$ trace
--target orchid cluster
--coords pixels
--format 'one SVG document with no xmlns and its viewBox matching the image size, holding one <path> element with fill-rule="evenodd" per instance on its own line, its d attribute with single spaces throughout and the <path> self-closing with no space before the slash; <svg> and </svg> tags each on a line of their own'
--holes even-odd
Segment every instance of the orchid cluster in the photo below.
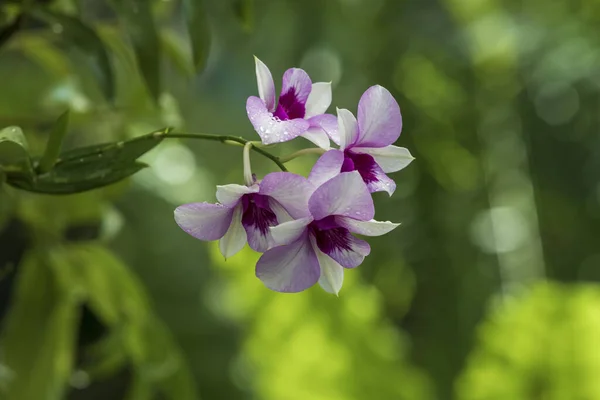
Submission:
<svg viewBox="0 0 600 400">
<path fill-rule="evenodd" d="M 256 265 L 256 275 L 268 288 L 280 292 L 300 292 L 318 283 L 326 291 L 337 295 L 341 289 L 345 269 L 358 267 L 371 250 L 367 242 L 353 235 L 378 236 L 392 231 L 399 224 L 374 220 L 375 211 L 371 193 L 385 190 L 391 197 L 396 183 L 385 174 L 405 168 L 414 159 L 407 149 L 391 145 L 399 138 L 402 126 L 400 108 L 388 90 L 378 85 L 370 87 L 361 97 L 356 118 L 348 109 L 337 109 L 337 117 L 326 113 L 332 101 L 331 83 L 312 83 L 306 71 L 296 68 L 288 69 L 283 75 L 281 92 L 277 100 L 272 74 L 265 64 L 255 58 L 259 97 L 249 96 L 246 107 L 249 119 L 264 145 L 285 142 L 301 136 L 317 145 L 321 155 L 307 178 L 290 172 L 273 172 L 258 180 L 252 173 L 249 161 L 250 141 L 244 148 L 244 185 L 232 184 L 217 186 L 216 197 L 219 203 L 194 203 L 182 205 L 175 210 L 175 220 L 182 229 L 195 238 L 206 241 L 219 240 L 219 248 L 225 258 L 231 257 L 248 244 L 253 250 L 263 253 Z M 331 148 L 332 140 L 339 148 Z"/>
</svg>

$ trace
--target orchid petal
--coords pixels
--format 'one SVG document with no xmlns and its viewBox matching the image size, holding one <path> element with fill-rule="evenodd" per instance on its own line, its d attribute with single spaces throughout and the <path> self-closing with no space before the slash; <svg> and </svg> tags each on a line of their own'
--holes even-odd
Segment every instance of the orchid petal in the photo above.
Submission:
<svg viewBox="0 0 600 400">
<path fill-rule="evenodd" d="M 261 138 L 263 144 L 270 144 L 283 142 L 291 140 L 305 132 L 309 127 L 309 122 L 303 119 L 295 119 L 282 121 L 274 118 L 272 114 L 267 109 L 264 102 L 257 97 L 253 96 L 248 98 L 246 107 L 249 118 L 255 130 Z"/>
<path fill-rule="evenodd" d="M 324 114 L 330 105 L 332 100 L 331 82 L 319 82 L 313 84 L 309 95 L 305 105 L 306 111 L 305 118 L 309 118 L 317 115 Z"/>
<path fill-rule="evenodd" d="M 340 150 L 344 150 L 348 148 L 353 146 L 359 137 L 357 120 L 354 116 L 349 110 L 345 109 L 337 109 L 338 121 L 339 142 Z"/>
<path fill-rule="evenodd" d="M 372 166 L 371 172 L 374 176 L 376 180 L 372 180 L 367 183 L 368 190 L 372 193 L 377 192 L 386 191 L 391 197 L 397 187 L 395 181 L 388 177 L 378 165 Z"/>
<path fill-rule="evenodd" d="M 362 221 L 346 217 L 336 217 L 335 219 L 338 224 L 353 233 L 366 236 L 380 236 L 390 232 L 400 225 L 399 223 L 393 223 L 389 221 L 378 221 L 374 220 L 366 221 Z"/>
<path fill-rule="evenodd" d="M 274 81 L 273 80 L 272 75 L 268 67 L 261 61 L 255 56 L 255 64 L 256 74 L 259 96 L 265 104 L 267 109 L 271 112 L 275 112 L 275 97 L 276 97 Z"/>
<path fill-rule="evenodd" d="M 303 237 L 288 245 L 273 248 L 264 253 L 257 262 L 256 269 L 256 275 L 269 289 L 281 292 L 300 292 L 312 286 L 319 280 L 320 272 L 319 263 L 314 251 L 305 234 Z"/>
<path fill-rule="evenodd" d="M 305 105 L 312 89 L 312 83 L 310 78 L 304 70 L 297 68 L 291 68 L 284 72 L 282 83 L 282 88 L 280 96 L 287 94 L 293 90 L 296 100 L 301 104 Z"/>
<path fill-rule="evenodd" d="M 308 225 L 312 222 L 312 218 L 306 217 L 282 223 L 276 226 L 270 227 L 271 234 L 275 245 L 287 245 L 299 239 L 305 232 Z"/>
<path fill-rule="evenodd" d="M 316 255 L 320 265 L 320 277 L 318 281 L 319 285 L 327 292 L 338 295 L 343 283 L 344 273 L 344 268 L 330 257 L 318 249 L 313 239 L 311 242 L 313 246 L 313 249 Z"/>
<path fill-rule="evenodd" d="M 217 186 L 216 196 L 218 201 L 222 204 L 228 206 L 233 207 L 239 202 L 241 197 L 245 194 L 253 193 L 257 193 L 259 189 L 258 185 L 253 185 L 249 187 L 244 185 L 232 184 L 222 185 Z"/>
<path fill-rule="evenodd" d="M 414 159 L 408 149 L 391 145 L 384 147 L 377 148 L 361 147 L 355 147 L 351 150 L 356 153 L 362 153 L 371 155 L 384 172 L 389 173 L 398 171 L 409 165 Z"/>
<path fill-rule="evenodd" d="M 321 128 L 315 127 L 310 127 L 307 131 L 300 135 L 301 136 L 310 141 L 319 147 L 326 150 L 330 149 L 330 141 L 328 135 Z"/>
<path fill-rule="evenodd" d="M 201 240 L 210 241 L 219 239 L 225 235 L 231 223 L 234 210 L 230 207 L 224 206 L 220 204 L 200 203 L 192 203 L 177 207 L 174 212 L 175 221 L 185 232 L 194 237 Z"/>
<path fill-rule="evenodd" d="M 358 107 L 358 125 L 360 134 L 355 145 L 363 147 L 384 147 L 393 143 L 399 138 L 402 127 L 402 118 L 398 104 L 389 91 L 381 86 L 375 85 L 366 90 L 360 99 Z"/>
<path fill-rule="evenodd" d="M 361 220 L 371 220 L 374 216 L 374 204 L 368 189 L 357 171 L 341 173 L 323 184 L 313 193 L 309 200 L 309 210 L 316 221 L 331 215 L 338 215 L 345 216 Z"/>
<path fill-rule="evenodd" d="M 366 256 L 370 254 L 370 245 L 365 241 L 355 237 L 348 233 L 347 234 L 347 247 L 331 246 L 325 252 L 325 249 L 321 248 L 322 251 L 338 263 L 345 268 L 355 268 L 361 264 Z"/>
<path fill-rule="evenodd" d="M 243 225 L 246 235 L 249 246 L 251 248 L 255 251 L 263 253 L 274 246 L 274 244 L 271 232 L 268 230 L 264 233 L 260 230 L 258 225 Z"/>
<path fill-rule="evenodd" d="M 229 228 L 219 242 L 219 247 L 222 254 L 226 259 L 234 255 L 243 248 L 247 241 L 247 235 L 241 221 L 242 217 L 242 204 L 238 204 L 234 209 L 233 214 Z"/>
<path fill-rule="evenodd" d="M 344 160 L 344 153 L 338 150 L 334 149 L 326 152 L 317 160 L 310 173 L 308 179 L 315 187 L 319 186 L 338 175 L 340 173 Z"/>
<path fill-rule="evenodd" d="M 308 119 L 311 128 L 319 128 L 323 130 L 327 135 L 332 140 L 337 144 L 339 143 L 338 118 L 331 114 L 321 114 Z M 319 147 L 325 148 L 321 146 Z"/>
<path fill-rule="evenodd" d="M 293 219 L 287 211 L 279 202 L 274 199 L 269 197 L 269 201 L 268 203 L 271 210 L 275 215 L 279 224 L 293 220 Z"/>
<path fill-rule="evenodd" d="M 266 175 L 260 183 L 260 194 L 269 196 L 281 204 L 293 218 L 302 218 L 310 215 L 308 209 L 308 200 L 315 188 L 305 177 L 295 174 L 287 172 L 276 172 Z"/>
</svg>

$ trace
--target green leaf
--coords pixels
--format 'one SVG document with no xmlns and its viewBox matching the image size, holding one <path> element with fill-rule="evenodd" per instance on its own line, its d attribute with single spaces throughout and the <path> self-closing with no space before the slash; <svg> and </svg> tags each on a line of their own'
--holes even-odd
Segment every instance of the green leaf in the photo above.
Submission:
<svg viewBox="0 0 600 400">
<path fill-rule="evenodd" d="M 243 28 L 246 32 L 250 32 L 253 30 L 254 22 L 254 0 L 234 0 L 233 6 L 235 15 L 240 22 Z"/>
<path fill-rule="evenodd" d="M 23 179 L 28 180 L 33 176 L 33 169 L 31 160 L 28 151 L 28 144 L 20 127 L 12 126 L 0 130 L 0 168 L 8 173 L 20 175 Z"/>
<path fill-rule="evenodd" d="M 160 45 L 158 32 L 152 15 L 151 2 L 146 0 L 114 0 L 111 2 L 122 20 L 131 40 L 136 57 L 137 63 L 146 84 L 153 99 L 157 102 L 160 95 L 161 84 L 160 61 Z"/>
<path fill-rule="evenodd" d="M 119 334 L 111 337 L 108 346 L 112 348 L 119 347 L 113 341 L 122 339 L 121 345 L 131 364 L 134 368 L 135 381 L 129 395 L 131 399 L 145 399 L 151 392 L 160 391 L 167 400 L 196 400 L 198 397 L 193 379 L 175 342 L 165 325 L 152 314 L 149 300 L 141 284 L 125 264 L 101 246 L 93 244 L 79 244 L 68 247 L 70 261 L 62 264 L 69 264 L 72 270 L 79 274 L 78 286 L 85 288 L 90 307 L 108 326 L 118 330 Z M 119 360 L 110 360 L 106 359 L 100 362 L 119 362 Z"/>
<path fill-rule="evenodd" d="M 56 194 L 71 194 L 99 188 L 115 183 L 132 175 L 148 165 L 135 160 L 153 148 L 163 140 L 163 134 L 169 130 L 164 130 L 135 138 L 128 141 L 96 145 L 67 151 L 60 156 L 53 169 L 46 173 L 38 175 L 34 181 L 19 178 L 9 179 L 8 183 L 21 189 L 39 193 Z"/>
<path fill-rule="evenodd" d="M 14 302 L 9 314 L 2 340 L 6 365 L 13 372 L 13 377 L 8 386 L 7 400 L 35 399 L 40 400 L 59 400 L 64 398 L 68 380 L 72 370 L 78 322 L 79 306 L 78 298 L 71 293 L 68 288 L 61 286 L 46 263 L 46 252 L 39 251 L 27 254 L 20 265 Z"/>
<path fill-rule="evenodd" d="M 49 171 L 53 166 L 59 155 L 63 140 L 68 128 L 69 118 L 69 111 L 67 110 L 57 119 L 49 138 L 44 154 L 40 160 L 38 166 L 38 171 L 42 173 Z"/>
<path fill-rule="evenodd" d="M 187 19 L 187 24 L 192 47 L 192 53 L 195 70 L 200 72 L 204 67 L 210 51 L 210 30 L 203 2 L 202 0 L 186 0 L 184 4 L 184 8 Z"/>
<path fill-rule="evenodd" d="M 38 18 L 47 22 L 62 27 L 62 36 L 90 58 L 92 62 L 92 70 L 105 96 L 112 102 L 115 97 L 115 81 L 113 69 L 107 52 L 102 41 L 93 29 L 85 24 L 79 19 L 68 15 L 50 11 L 50 10 L 38 8 L 34 11 L 33 15 Z"/>
<path fill-rule="evenodd" d="M 160 32 L 161 43 L 163 51 L 172 61 L 175 67 L 177 67 L 181 73 L 189 77 L 193 77 L 195 73 L 192 63 L 188 54 L 186 54 L 186 50 L 181 39 L 176 33 L 171 30 L 167 30 L 165 29 Z"/>
</svg>

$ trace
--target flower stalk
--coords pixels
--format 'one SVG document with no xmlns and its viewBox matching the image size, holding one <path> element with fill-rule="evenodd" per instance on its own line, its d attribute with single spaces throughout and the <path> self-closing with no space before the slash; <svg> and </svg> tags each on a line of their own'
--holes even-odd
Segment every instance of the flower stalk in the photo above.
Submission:
<svg viewBox="0 0 600 400">
<path fill-rule="evenodd" d="M 279 167 L 281 171 L 287 172 L 287 169 L 281 161 L 280 158 L 261 148 L 254 145 L 254 142 L 237 136 L 227 135 L 204 134 L 198 133 L 185 133 L 169 132 L 164 134 L 163 138 L 170 138 L 193 139 L 217 141 L 225 144 L 234 145 L 239 145 L 244 146 L 248 143 L 253 143 L 251 149 L 274 162 Z"/>
</svg>

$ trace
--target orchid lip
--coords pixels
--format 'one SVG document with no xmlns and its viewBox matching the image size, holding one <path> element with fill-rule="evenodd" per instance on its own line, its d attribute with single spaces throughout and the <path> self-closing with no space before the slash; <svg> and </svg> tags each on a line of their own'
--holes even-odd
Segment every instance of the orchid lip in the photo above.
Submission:
<svg viewBox="0 0 600 400">
<path fill-rule="evenodd" d="M 311 222 L 308 228 L 316 240 L 317 245 L 321 251 L 327 254 L 331 254 L 335 249 L 351 250 L 352 248 L 349 238 L 350 232 L 345 228 L 340 226 L 335 220 L 335 216 L 329 216 L 320 220 Z"/>
<path fill-rule="evenodd" d="M 270 226 L 275 226 L 278 222 L 276 217 L 269 205 L 269 196 L 263 195 L 256 193 L 243 195 L 242 200 L 243 213 L 242 216 L 242 223 L 244 227 L 254 226 L 259 230 L 262 235 L 267 235 Z"/>
<path fill-rule="evenodd" d="M 363 153 L 355 153 L 349 150 L 344 150 L 344 160 L 341 168 L 341 172 L 358 171 L 365 183 L 369 183 L 379 181 L 376 174 L 377 164 L 375 160 L 371 155 Z"/>
</svg>

